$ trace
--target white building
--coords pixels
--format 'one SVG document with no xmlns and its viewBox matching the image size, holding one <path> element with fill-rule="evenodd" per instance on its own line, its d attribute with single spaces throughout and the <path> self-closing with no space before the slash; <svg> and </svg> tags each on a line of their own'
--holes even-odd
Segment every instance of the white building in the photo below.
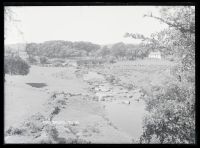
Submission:
<svg viewBox="0 0 200 148">
<path fill-rule="evenodd" d="M 161 55 L 160 51 L 156 52 L 151 52 L 148 57 L 149 58 L 161 59 Z"/>
</svg>

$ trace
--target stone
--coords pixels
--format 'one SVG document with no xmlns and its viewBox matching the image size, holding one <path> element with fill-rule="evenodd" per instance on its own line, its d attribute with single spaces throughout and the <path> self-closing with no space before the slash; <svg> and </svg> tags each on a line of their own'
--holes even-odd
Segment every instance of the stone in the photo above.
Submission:
<svg viewBox="0 0 200 148">
<path fill-rule="evenodd" d="M 102 98 L 101 101 L 105 101 L 105 98 Z"/>
<path fill-rule="evenodd" d="M 76 126 L 80 124 L 79 121 L 68 121 L 68 124 L 74 126 Z"/>
<path fill-rule="evenodd" d="M 130 101 L 123 101 L 120 103 L 125 104 L 130 104 Z"/>
</svg>

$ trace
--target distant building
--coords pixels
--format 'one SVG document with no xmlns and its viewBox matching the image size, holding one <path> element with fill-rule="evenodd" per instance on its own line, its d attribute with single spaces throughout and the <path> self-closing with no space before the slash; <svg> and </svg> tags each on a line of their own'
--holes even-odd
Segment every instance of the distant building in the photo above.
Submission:
<svg viewBox="0 0 200 148">
<path fill-rule="evenodd" d="M 148 57 L 148 58 L 161 59 L 161 55 L 160 51 L 156 52 L 151 52 Z"/>
</svg>

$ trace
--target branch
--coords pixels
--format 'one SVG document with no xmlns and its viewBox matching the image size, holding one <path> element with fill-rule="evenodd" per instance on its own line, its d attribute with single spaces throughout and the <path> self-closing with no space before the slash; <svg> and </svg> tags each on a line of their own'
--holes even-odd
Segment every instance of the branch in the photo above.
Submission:
<svg viewBox="0 0 200 148">
<path fill-rule="evenodd" d="M 183 33 L 187 33 L 187 32 L 191 33 L 195 33 L 195 26 L 193 25 L 189 27 L 191 28 L 188 29 L 184 27 L 183 28 L 183 24 L 178 24 L 174 22 L 175 23 L 172 23 L 163 19 L 159 17 L 153 16 L 152 14 L 150 15 L 144 15 L 144 17 L 149 17 L 154 18 L 170 26 L 171 27 L 173 27 L 179 30 Z"/>
<path fill-rule="evenodd" d="M 159 41 L 153 38 L 145 37 L 144 35 L 140 34 L 127 33 L 123 36 L 126 37 L 131 37 L 135 39 L 141 39 L 143 41 L 148 41 L 153 43 L 157 43 Z"/>
</svg>

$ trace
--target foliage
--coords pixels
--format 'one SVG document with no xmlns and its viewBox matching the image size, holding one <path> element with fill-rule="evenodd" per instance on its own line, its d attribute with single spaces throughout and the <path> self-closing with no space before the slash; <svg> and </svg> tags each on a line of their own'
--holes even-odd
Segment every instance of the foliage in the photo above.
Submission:
<svg viewBox="0 0 200 148">
<path fill-rule="evenodd" d="M 164 23 L 168 24 L 170 28 L 171 27 L 172 27 L 178 30 L 182 33 L 184 34 L 187 33 L 195 33 L 195 7 L 193 6 L 184 6 L 174 7 L 164 6 L 166 7 L 161 7 L 159 11 L 160 11 L 160 13 L 161 17 L 157 17 L 153 16 L 152 17 L 157 19 Z"/>
<path fill-rule="evenodd" d="M 141 39 L 146 45 L 151 46 L 152 46 L 152 48 L 161 50 L 165 55 L 173 55 L 178 57 L 182 60 L 182 56 L 190 54 L 191 62 L 192 60 L 194 64 L 194 60 L 195 38 L 195 11 L 194 7 L 190 6 L 170 7 L 164 7 L 162 6 L 160 10 L 160 17 L 155 16 L 151 15 L 144 15 L 155 19 L 156 19 L 160 21 L 169 25 L 169 28 L 163 30 L 159 32 L 152 34 L 151 37 L 145 37 L 144 35 L 136 33 L 127 33 L 126 32 L 125 37 L 131 37 L 137 39 Z"/>
<path fill-rule="evenodd" d="M 7 131 L 6 129 L 6 135 L 10 135 L 8 136 L 13 135 L 22 135 L 26 132 L 25 129 L 18 128 L 10 126 L 8 129 Z"/>
<path fill-rule="evenodd" d="M 47 64 L 48 63 L 48 59 L 45 57 L 40 57 L 40 63 L 43 64 Z"/>
<path fill-rule="evenodd" d="M 37 56 L 38 55 L 38 51 L 39 49 L 36 43 L 30 43 L 26 45 L 26 51 L 29 56 Z"/>
<path fill-rule="evenodd" d="M 29 64 L 36 64 L 37 62 L 37 60 L 33 57 L 35 56 L 29 56 L 27 60 L 29 60 L 27 61 L 31 63 Z"/>
<path fill-rule="evenodd" d="M 116 60 L 114 58 L 110 58 L 109 61 L 109 63 L 114 64 L 112 63 L 116 63 Z"/>
<path fill-rule="evenodd" d="M 15 17 L 15 13 L 9 6 L 5 6 L 7 7 L 4 7 L 4 20 L 6 25 L 4 25 L 5 29 L 4 27 L 5 34 L 4 32 L 4 39 L 6 37 L 10 26 L 13 25 L 11 26 L 15 26 L 15 27 L 20 34 L 22 34 L 21 30 L 19 30 L 17 26 L 17 22 L 20 22 L 20 20 L 17 20 Z"/>
<path fill-rule="evenodd" d="M 126 45 L 124 43 L 120 42 L 115 44 L 111 47 L 112 54 L 116 57 L 119 58 L 120 57 L 124 57 L 126 53 Z"/>
<path fill-rule="evenodd" d="M 99 45 L 88 42 L 77 42 L 63 41 L 59 40 L 57 41 L 47 41 L 43 43 L 38 44 L 36 43 L 31 43 L 27 44 L 26 51 L 29 54 L 27 55 L 38 56 L 45 56 L 51 58 L 59 58 L 74 57 L 85 56 L 89 54 L 90 52 L 95 51 L 101 47 Z"/>
<path fill-rule="evenodd" d="M 185 85 L 181 85 L 177 83 L 175 84 L 171 84 L 164 88 L 160 88 L 156 94 L 155 91 L 153 97 L 147 97 L 146 99 L 147 107 L 150 113 L 145 119 L 145 123 L 143 135 L 142 134 L 140 143 L 154 143 L 156 138 L 159 143 L 195 143 L 195 104 L 194 106 L 195 101 L 194 86 Z"/>
<path fill-rule="evenodd" d="M 27 75 L 29 73 L 29 69 L 30 67 L 27 63 L 27 62 L 22 59 L 18 56 L 5 56 L 4 61 L 4 73 L 12 74 L 17 75 Z"/>
<path fill-rule="evenodd" d="M 107 46 L 103 46 L 98 52 L 98 56 L 100 56 L 104 57 L 110 55 L 111 51 Z"/>
<path fill-rule="evenodd" d="M 195 12 L 194 7 L 190 6 L 182 6 L 178 7 L 161 7 L 160 12 L 160 16 L 155 16 L 151 14 L 145 16 L 156 19 L 168 25 L 170 27 L 158 33 L 152 34 L 150 38 L 140 34 L 134 34 L 126 33 L 124 37 L 130 37 L 142 40 L 144 44 L 151 47 L 155 49 L 159 49 L 163 54 L 172 56 L 177 57 L 175 62 L 178 63 L 174 68 L 173 73 L 177 77 L 177 81 L 163 88 L 159 88 L 158 90 L 152 90 L 152 94 L 147 94 L 148 97 L 145 99 L 147 104 L 147 110 L 149 111 L 149 115 L 146 118 L 144 124 L 144 131 L 141 137 L 141 143 L 152 143 L 156 142 L 161 143 L 195 143 L 195 75 Z"/>
<path fill-rule="evenodd" d="M 83 57 L 87 56 L 94 57 L 101 57 L 109 59 L 109 57 L 113 57 L 119 59 L 119 58 L 123 58 L 131 60 L 134 60 L 138 58 L 142 58 L 147 57 L 147 56 L 152 49 L 150 46 L 146 46 L 145 44 L 133 45 L 135 44 L 126 44 L 122 42 L 116 43 L 114 44 L 110 47 L 106 46 L 100 47 L 100 45 L 95 44 L 88 42 L 79 41 L 81 42 L 59 41 L 61 40 L 57 41 L 47 41 L 43 43 L 38 44 L 36 43 L 31 43 L 27 44 L 26 49 L 27 54 L 31 57 L 38 56 L 44 56 L 48 58 L 58 58 L 79 57 Z"/>
</svg>

